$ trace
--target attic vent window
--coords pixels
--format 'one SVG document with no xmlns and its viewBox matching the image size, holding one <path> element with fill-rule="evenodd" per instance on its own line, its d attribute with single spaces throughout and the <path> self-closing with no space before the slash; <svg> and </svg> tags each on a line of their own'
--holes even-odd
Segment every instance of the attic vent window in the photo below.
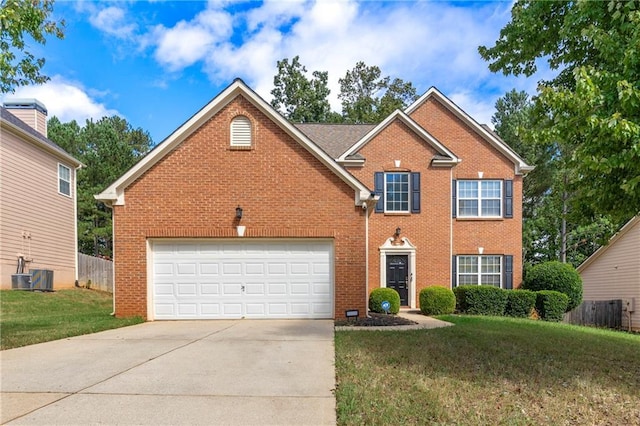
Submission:
<svg viewBox="0 0 640 426">
<path fill-rule="evenodd" d="M 248 118 L 243 116 L 238 117 L 234 118 L 231 124 L 231 137 L 230 146 L 240 148 L 251 148 L 252 144 L 251 126 L 251 122 Z"/>
</svg>

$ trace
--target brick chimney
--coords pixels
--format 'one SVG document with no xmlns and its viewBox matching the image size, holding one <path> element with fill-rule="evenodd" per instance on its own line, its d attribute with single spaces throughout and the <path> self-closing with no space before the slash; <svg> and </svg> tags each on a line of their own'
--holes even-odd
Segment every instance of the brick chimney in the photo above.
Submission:
<svg viewBox="0 0 640 426">
<path fill-rule="evenodd" d="M 4 102 L 3 105 L 7 110 L 41 134 L 47 137 L 47 117 L 48 113 L 46 107 L 42 103 L 35 99 L 12 99 Z"/>
</svg>

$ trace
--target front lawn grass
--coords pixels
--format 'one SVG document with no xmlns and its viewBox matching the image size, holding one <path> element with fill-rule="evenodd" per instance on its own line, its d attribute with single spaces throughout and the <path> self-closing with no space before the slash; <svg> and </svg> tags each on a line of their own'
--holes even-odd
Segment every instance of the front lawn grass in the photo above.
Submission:
<svg viewBox="0 0 640 426">
<path fill-rule="evenodd" d="M 337 386 L 336 388 L 338 425 L 579 425 L 640 424 L 640 336 L 619 332 L 522 319 L 451 315 L 438 318 L 457 324 L 451 327 L 430 330 L 396 331 L 336 331 L 335 338 Z"/>
<path fill-rule="evenodd" d="M 111 294 L 85 289 L 70 289 L 53 292 L 38 292 L 7 290 L 0 291 L 0 350 L 8 349 L 48 341 L 106 330 L 143 322 L 141 317 L 117 319 L 110 315 L 113 309 Z"/>
</svg>

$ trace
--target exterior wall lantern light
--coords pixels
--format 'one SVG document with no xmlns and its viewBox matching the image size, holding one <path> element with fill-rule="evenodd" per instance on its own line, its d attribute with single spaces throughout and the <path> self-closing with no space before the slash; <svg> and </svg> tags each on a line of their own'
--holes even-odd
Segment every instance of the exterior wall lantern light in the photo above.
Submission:
<svg viewBox="0 0 640 426">
<path fill-rule="evenodd" d="M 236 219 L 240 220 L 242 218 L 243 214 L 243 210 L 239 205 L 235 210 L 236 212 L 236 216 L 235 214 Z"/>
</svg>

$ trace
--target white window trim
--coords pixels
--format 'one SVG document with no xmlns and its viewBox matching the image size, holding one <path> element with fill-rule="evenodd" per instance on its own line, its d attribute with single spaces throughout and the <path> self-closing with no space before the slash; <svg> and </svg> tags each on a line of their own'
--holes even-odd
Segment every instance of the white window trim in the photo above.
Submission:
<svg viewBox="0 0 640 426">
<path fill-rule="evenodd" d="M 232 147 L 249 148 L 253 146 L 253 135 L 251 122 L 249 118 L 242 115 L 240 115 L 233 118 L 230 124 L 230 146 Z M 242 125 L 243 133 L 241 138 L 236 133 L 236 127 L 233 125 L 238 125 Z M 249 133 L 247 139 L 246 135 L 246 129 Z M 244 126 L 248 126 L 248 129 L 244 127 Z"/>
<path fill-rule="evenodd" d="M 409 172 L 393 172 L 383 172 L 383 183 L 384 205 L 384 213 L 396 213 L 405 214 L 411 213 L 411 200 L 412 194 L 411 181 L 411 177 Z M 387 176 L 392 174 L 397 175 L 405 175 L 407 178 L 407 210 L 388 210 L 387 207 L 388 200 L 387 189 Z"/>
<path fill-rule="evenodd" d="M 485 179 L 481 180 L 473 179 L 460 179 L 456 181 L 456 216 L 460 218 L 499 218 L 503 217 L 504 191 L 504 181 L 497 179 Z M 498 182 L 500 190 L 499 205 L 499 215 L 483 215 L 482 212 L 482 182 Z M 460 186 L 461 182 L 478 182 L 478 197 L 470 198 L 464 198 L 460 196 Z M 477 209 L 477 214 L 475 215 L 461 214 L 460 202 L 464 200 L 478 200 Z M 496 198 L 486 198 L 486 200 L 496 200 Z"/>
<path fill-rule="evenodd" d="M 66 165 L 61 163 L 58 163 L 57 173 L 58 175 L 58 179 L 57 183 L 58 189 L 58 193 L 61 195 L 71 198 L 73 194 L 73 189 L 72 184 L 73 180 L 72 169 Z M 67 182 L 69 185 L 69 194 L 67 194 L 61 191 L 61 183 L 62 181 Z M 63 167 L 68 170 L 69 177 L 68 181 L 62 178 L 60 171 L 61 171 L 61 167 Z"/>
<path fill-rule="evenodd" d="M 495 286 L 492 284 L 482 284 L 482 275 L 499 275 L 499 288 L 503 288 L 504 262 L 504 256 L 500 255 L 492 255 L 456 255 L 456 281 L 457 285 L 474 285 L 472 284 L 465 284 L 461 283 L 460 278 L 461 274 L 460 271 L 460 257 L 473 257 L 477 258 L 478 264 L 478 269 L 477 273 L 478 283 L 477 285 L 482 285 Z M 482 259 L 487 257 L 497 257 L 499 260 L 499 265 L 500 269 L 499 273 L 483 274 L 482 271 Z M 472 275 L 472 274 L 465 273 L 461 275 Z"/>
</svg>

